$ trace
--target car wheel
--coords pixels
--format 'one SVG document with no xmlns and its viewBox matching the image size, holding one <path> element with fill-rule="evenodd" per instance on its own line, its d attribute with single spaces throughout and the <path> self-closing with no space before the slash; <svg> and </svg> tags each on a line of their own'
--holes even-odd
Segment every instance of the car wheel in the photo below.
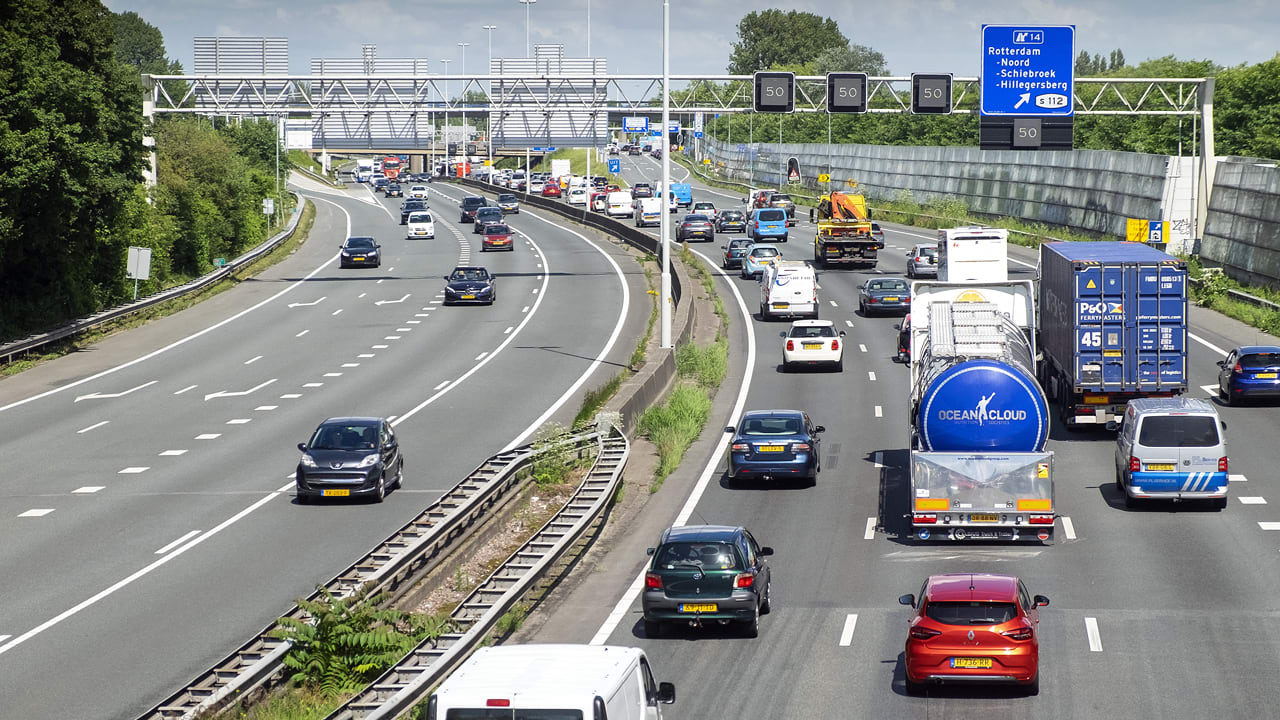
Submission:
<svg viewBox="0 0 1280 720">
<path fill-rule="evenodd" d="M 1216 510 L 1225 510 L 1228 504 L 1228 497 L 1223 497 L 1221 498 L 1216 498 L 1212 500 L 1211 507 Z"/>
<path fill-rule="evenodd" d="M 753 614 L 752 619 L 743 622 L 743 628 L 742 626 L 743 635 L 748 638 L 757 638 L 759 634 L 759 611 Z"/>
<path fill-rule="evenodd" d="M 394 485 L 394 489 L 398 490 L 403 487 L 403 476 L 404 462 L 402 458 L 399 463 L 396 478 Z"/>
<path fill-rule="evenodd" d="M 309 495 L 299 492 L 296 495 L 297 504 L 302 505 L 307 505 L 312 503 L 312 499 Z"/>
<path fill-rule="evenodd" d="M 771 610 L 771 581 L 766 583 L 765 595 L 760 607 L 760 614 L 768 614 Z"/>
<path fill-rule="evenodd" d="M 865 317 L 867 314 L 865 305 L 860 299 L 858 308 L 859 312 Z"/>
<path fill-rule="evenodd" d="M 1121 485 L 1121 489 L 1124 494 L 1124 504 L 1127 509 L 1134 509 L 1137 505 L 1137 499 L 1128 493 L 1125 489 L 1123 485 Z"/>
<path fill-rule="evenodd" d="M 1229 406 L 1234 406 L 1237 404 L 1237 400 L 1234 394 L 1232 384 L 1228 382 L 1226 389 L 1225 403 Z"/>
<path fill-rule="evenodd" d="M 1038 671 L 1036 677 L 1029 684 L 1024 687 L 1024 691 L 1027 696 L 1038 696 L 1040 689 L 1040 680 Z"/>
<path fill-rule="evenodd" d="M 782 363 L 782 373 L 790 373 L 792 369 L 790 363 L 784 359 Z"/>
<path fill-rule="evenodd" d="M 644 635 L 648 638 L 658 638 L 661 634 L 661 621 L 644 619 L 643 623 Z"/>
<path fill-rule="evenodd" d="M 925 695 L 926 689 L 925 683 L 912 681 L 909 677 L 906 677 L 904 681 L 904 689 L 907 695 L 916 697 Z"/>
</svg>

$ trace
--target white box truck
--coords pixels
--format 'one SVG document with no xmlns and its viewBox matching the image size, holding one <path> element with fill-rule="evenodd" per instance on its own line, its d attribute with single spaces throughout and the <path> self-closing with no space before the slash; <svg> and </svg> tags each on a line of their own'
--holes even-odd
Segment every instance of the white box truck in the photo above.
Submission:
<svg viewBox="0 0 1280 720">
<path fill-rule="evenodd" d="M 481 648 L 439 686 L 428 702 L 427 719 L 435 720 L 662 720 L 661 705 L 675 702 L 675 687 L 671 682 L 656 683 L 645 653 L 638 648 L 563 644 L 529 644 Z"/>
<path fill-rule="evenodd" d="M 1003 282 L 1007 279 L 1008 256 L 1007 252 L 1008 230 L 982 226 L 938 229 L 938 247 L 937 254 L 939 282 L 968 283 Z"/>
</svg>

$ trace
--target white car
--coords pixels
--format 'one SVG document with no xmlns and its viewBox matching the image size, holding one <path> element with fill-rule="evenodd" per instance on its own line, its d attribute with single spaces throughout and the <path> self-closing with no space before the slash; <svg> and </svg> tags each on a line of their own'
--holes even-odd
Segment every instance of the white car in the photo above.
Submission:
<svg viewBox="0 0 1280 720">
<path fill-rule="evenodd" d="M 586 205 L 587 201 L 587 194 L 586 190 L 580 187 L 579 187 L 568 190 L 567 203 L 571 205 Z"/>
<path fill-rule="evenodd" d="M 534 179 L 529 181 L 528 186 L 528 193 L 540 195 L 544 188 L 545 184 L 543 180 L 539 179 Z"/>
<path fill-rule="evenodd" d="M 834 367 L 835 371 L 843 371 L 843 345 L 840 340 L 846 332 L 836 330 L 831 320 L 798 320 L 793 322 L 789 330 L 781 333 L 784 340 L 783 355 L 783 371 L 788 372 L 799 366 L 813 366 L 822 365 Z"/>
<path fill-rule="evenodd" d="M 407 222 L 406 233 L 406 239 L 411 239 L 422 238 L 431 239 L 435 237 L 434 224 L 433 217 L 430 212 L 422 211 L 414 211 L 409 214 Z"/>
<path fill-rule="evenodd" d="M 713 202 L 706 201 L 693 202 L 689 214 L 698 214 L 710 217 L 714 223 L 717 218 L 717 210 Z"/>
<path fill-rule="evenodd" d="M 428 190 L 426 186 L 422 185 L 413 185 L 407 194 L 407 198 L 421 199 L 426 200 L 428 197 Z"/>
</svg>

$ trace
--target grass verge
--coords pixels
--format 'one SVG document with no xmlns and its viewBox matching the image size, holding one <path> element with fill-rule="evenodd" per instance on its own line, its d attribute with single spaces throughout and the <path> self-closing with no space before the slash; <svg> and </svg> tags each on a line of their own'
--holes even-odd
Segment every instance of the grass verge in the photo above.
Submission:
<svg viewBox="0 0 1280 720">
<path fill-rule="evenodd" d="M 1227 290 L 1238 290 L 1272 302 L 1280 303 L 1280 292 L 1264 287 L 1245 286 L 1221 273 L 1206 269 L 1196 257 L 1187 257 L 1189 276 L 1198 280 L 1190 284 L 1191 299 L 1198 304 L 1273 335 L 1280 335 L 1280 311 L 1252 304 L 1229 295 Z"/>
<path fill-rule="evenodd" d="M 620 370 L 600 387 L 586 391 L 579 409 L 573 422 L 573 428 L 592 422 L 595 416 L 616 393 L 625 379 L 638 370 L 643 364 L 646 357 L 648 344 L 658 317 L 658 311 L 652 271 L 648 264 L 653 255 L 636 259 L 642 265 L 650 291 L 651 311 L 645 332 L 638 342 L 629 361 L 629 367 Z"/>
<path fill-rule="evenodd" d="M 656 447 L 659 455 L 659 462 L 650 486 L 650 492 L 657 492 L 666 478 L 678 467 L 686 452 L 701 432 L 709 417 L 712 404 L 710 393 L 698 383 L 681 379 L 672 391 L 666 403 L 649 408 L 640 418 L 639 429 Z"/>
<path fill-rule="evenodd" d="M 320 720 L 326 717 L 339 707 L 346 698 L 330 698 L 319 692 L 298 688 L 288 692 L 271 694 L 261 702 L 246 706 L 237 706 L 223 717 L 233 717 L 239 720 Z"/>
</svg>

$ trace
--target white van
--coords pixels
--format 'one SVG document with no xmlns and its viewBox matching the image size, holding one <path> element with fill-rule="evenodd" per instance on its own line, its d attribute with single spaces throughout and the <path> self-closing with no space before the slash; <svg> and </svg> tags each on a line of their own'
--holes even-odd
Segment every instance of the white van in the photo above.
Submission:
<svg viewBox="0 0 1280 720">
<path fill-rule="evenodd" d="M 649 198 L 640 198 L 633 201 L 635 224 L 636 227 L 644 227 L 650 225 L 659 225 L 661 221 L 662 203 L 660 199 L 655 197 Z"/>
<path fill-rule="evenodd" d="M 407 218 L 406 239 L 424 238 L 431 239 L 435 237 L 433 217 L 430 212 L 424 211 L 412 211 Z"/>
<path fill-rule="evenodd" d="M 817 319 L 819 311 L 816 275 L 812 267 L 802 261 L 790 261 L 782 260 L 764 266 L 759 280 L 761 320 L 804 316 Z"/>
<path fill-rule="evenodd" d="M 634 213 L 631 194 L 626 191 L 616 191 L 609 194 L 606 199 L 607 205 L 607 214 L 611 217 L 633 217 Z"/>
<path fill-rule="evenodd" d="M 646 656 L 639 648 L 560 644 L 536 644 L 528 645 L 507 645 L 481 648 L 439 686 L 429 700 L 426 718 L 435 720 L 662 720 L 661 705 L 675 702 L 675 686 L 668 682 L 656 683 Z"/>
<path fill-rule="evenodd" d="M 1116 480 L 1127 507 L 1133 507 L 1141 500 L 1208 500 L 1217 508 L 1226 508 L 1229 483 L 1228 457 L 1223 433 L 1226 429 L 1213 404 L 1205 398 L 1178 397 L 1130 399 L 1120 422 L 1108 422 L 1107 429 L 1118 430 L 1115 450 Z"/>
</svg>

